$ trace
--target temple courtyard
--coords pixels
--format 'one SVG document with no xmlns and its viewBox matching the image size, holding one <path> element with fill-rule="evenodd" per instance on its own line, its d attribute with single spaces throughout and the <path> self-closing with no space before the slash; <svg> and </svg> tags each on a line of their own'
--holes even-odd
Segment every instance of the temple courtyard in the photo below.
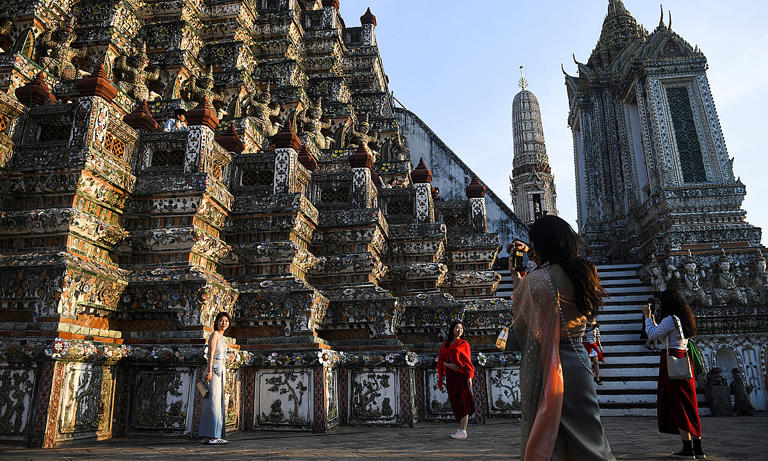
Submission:
<svg viewBox="0 0 768 461">
<path fill-rule="evenodd" d="M 452 424 L 420 424 L 414 428 L 351 427 L 345 426 L 327 434 L 315 434 L 303 432 L 248 432 L 232 434 L 228 445 L 214 446 L 201 445 L 195 441 L 179 438 L 144 438 L 116 439 L 99 442 L 89 442 L 58 449 L 34 449 L 6 446 L 0 447 L 0 460 L 17 460 L 55 459 L 60 460 L 185 459 L 270 459 L 293 460 L 348 459 L 494 459 L 518 459 L 520 450 L 519 437 L 519 421 L 496 421 L 469 429 L 469 440 L 452 440 L 447 437 L 453 428 Z M 768 443 L 765 438 L 768 431 L 768 413 L 760 413 L 756 416 L 724 418 L 706 417 L 702 420 L 707 460 L 765 460 L 768 455 Z M 657 434 L 656 419 L 651 417 L 605 417 L 604 423 L 615 457 L 622 460 L 650 460 L 667 459 L 669 451 L 678 450 L 679 440 L 676 436 Z"/>
</svg>

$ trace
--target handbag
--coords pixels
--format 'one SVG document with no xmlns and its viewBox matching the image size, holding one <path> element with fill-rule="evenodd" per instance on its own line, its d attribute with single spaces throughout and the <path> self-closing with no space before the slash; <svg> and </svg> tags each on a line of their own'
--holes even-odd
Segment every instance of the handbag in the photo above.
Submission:
<svg viewBox="0 0 768 461">
<path fill-rule="evenodd" d="M 666 353 L 667 373 L 670 380 L 684 380 L 691 379 L 693 375 L 688 355 L 688 351 L 686 349 L 684 356 L 681 358 L 676 357 L 669 354 L 669 338 L 667 335 L 666 340 Z M 678 328 L 682 340 L 685 339 L 681 326 L 677 317 L 673 316 L 673 320 Z"/>
<path fill-rule="evenodd" d="M 688 343 L 689 352 L 694 373 L 695 376 L 700 376 L 705 373 L 706 369 L 703 358 L 696 344 L 689 340 Z"/>
<path fill-rule="evenodd" d="M 495 344 L 496 348 L 502 351 L 506 350 L 507 341 L 509 334 L 509 330 L 507 327 L 503 327 L 500 332 L 496 340 Z"/>
<path fill-rule="evenodd" d="M 196 385 L 196 389 L 201 398 L 206 399 L 204 398 L 208 398 L 209 394 L 209 386 L 201 381 L 197 381 Z"/>
</svg>

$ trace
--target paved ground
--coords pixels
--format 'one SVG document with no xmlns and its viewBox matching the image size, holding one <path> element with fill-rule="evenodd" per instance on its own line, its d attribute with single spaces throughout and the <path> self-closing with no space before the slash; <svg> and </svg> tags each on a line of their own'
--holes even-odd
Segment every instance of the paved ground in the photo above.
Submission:
<svg viewBox="0 0 768 461">
<path fill-rule="evenodd" d="M 148 459 L 168 460 L 207 459 L 255 459 L 298 460 L 351 459 L 403 460 L 454 459 L 519 459 L 519 422 L 505 421 L 470 428 L 468 440 L 449 440 L 448 435 L 454 427 L 449 424 L 420 424 L 415 429 L 345 427 L 328 434 L 319 434 L 288 432 L 251 432 L 231 435 L 229 446 L 204 446 L 190 440 L 174 439 L 124 439 L 87 443 L 60 449 L 46 450 L 0 445 L 0 460 L 29 460 L 46 459 L 69 460 L 125 460 Z M 768 413 L 753 417 L 707 418 L 702 419 L 705 452 L 708 460 L 768 460 Z M 655 417 L 605 417 L 604 423 L 615 457 L 621 460 L 651 460 L 666 459 L 669 452 L 679 449 L 679 437 L 657 434 Z"/>
</svg>

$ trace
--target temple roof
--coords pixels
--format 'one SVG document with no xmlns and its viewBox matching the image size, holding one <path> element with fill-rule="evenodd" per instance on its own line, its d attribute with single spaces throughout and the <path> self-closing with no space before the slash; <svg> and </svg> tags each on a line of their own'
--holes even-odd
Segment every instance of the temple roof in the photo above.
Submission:
<svg viewBox="0 0 768 461">
<path fill-rule="evenodd" d="M 595 68 L 606 68 L 631 42 L 642 41 L 648 34 L 647 30 L 639 24 L 626 8 L 621 0 L 609 0 L 608 10 L 602 26 L 600 37 L 588 61 L 589 66 Z"/>
</svg>

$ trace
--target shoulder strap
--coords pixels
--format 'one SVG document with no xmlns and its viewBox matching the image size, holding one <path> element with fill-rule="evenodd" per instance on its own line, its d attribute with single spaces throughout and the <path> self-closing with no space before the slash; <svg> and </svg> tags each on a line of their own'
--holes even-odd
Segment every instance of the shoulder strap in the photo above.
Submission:
<svg viewBox="0 0 768 461">
<path fill-rule="evenodd" d="M 678 317 L 673 315 L 673 320 L 678 329 L 681 339 L 681 340 L 685 340 L 686 339 L 684 333 L 682 329 L 681 323 Z"/>
</svg>

